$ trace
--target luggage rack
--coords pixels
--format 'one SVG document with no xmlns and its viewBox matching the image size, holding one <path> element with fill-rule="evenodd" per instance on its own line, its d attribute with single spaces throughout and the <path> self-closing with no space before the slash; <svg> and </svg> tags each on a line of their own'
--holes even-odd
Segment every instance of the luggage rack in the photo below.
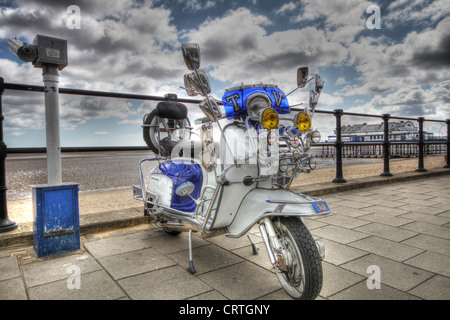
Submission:
<svg viewBox="0 0 450 320">
<path fill-rule="evenodd" d="M 140 181 L 140 185 L 132 185 L 133 193 L 133 199 L 143 201 L 145 210 L 145 212 L 154 217 L 159 214 L 165 215 L 171 218 L 178 219 L 182 218 L 200 229 L 199 231 L 210 233 L 211 226 L 215 223 L 216 213 L 212 217 L 211 215 L 215 200 L 221 188 L 220 184 L 216 187 L 208 185 L 203 188 L 198 199 L 196 207 L 195 212 L 189 213 L 171 208 L 158 203 L 158 195 L 148 190 L 147 189 L 144 180 L 142 168 L 142 164 L 145 162 L 157 161 L 159 164 L 161 160 L 169 160 L 164 158 L 149 158 L 140 160 L 138 167 Z M 207 201 L 211 201 L 205 215 L 199 215 L 198 210 L 199 212 L 200 205 Z M 203 199 L 205 192 L 209 189 L 214 191 L 212 198 L 208 200 Z"/>
</svg>

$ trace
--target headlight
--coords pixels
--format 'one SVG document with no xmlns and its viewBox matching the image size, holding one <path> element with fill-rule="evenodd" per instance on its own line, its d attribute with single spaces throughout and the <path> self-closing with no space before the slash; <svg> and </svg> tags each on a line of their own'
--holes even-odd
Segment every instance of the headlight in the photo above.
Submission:
<svg viewBox="0 0 450 320">
<path fill-rule="evenodd" d="M 251 94 L 247 99 L 246 102 L 247 111 L 249 116 L 252 117 L 259 117 L 259 114 L 260 116 L 262 110 L 266 109 L 271 107 L 271 102 L 270 98 L 266 95 L 258 92 L 258 93 Z"/>
<path fill-rule="evenodd" d="M 301 113 L 298 113 L 295 119 L 297 126 L 300 130 L 300 131 L 304 132 L 308 131 L 311 127 L 312 120 L 308 113 L 304 112 L 299 112 Z"/>
<path fill-rule="evenodd" d="M 279 170 L 280 172 L 285 173 L 288 169 L 288 161 L 285 159 L 281 159 L 279 162 Z"/>
<path fill-rule="evenodd" d="M 267 109 L 264 109 L 261 115 L 260 121 L 261 123 L 266 129 L 271 130 L 277 128 L 277 127 L 279 123 L 279 118 L 278 114 L 275 110 L 270 108 L 265 108 Z"/>
<path fill-rule="evenodd" d="M 320 132 L 316 130 L 316 131 L 311 132 L 310 134 L 310 138 L 313 143 L 317 143 L 320 142 L 321 138 L 321 136 Z"/>
</svg>

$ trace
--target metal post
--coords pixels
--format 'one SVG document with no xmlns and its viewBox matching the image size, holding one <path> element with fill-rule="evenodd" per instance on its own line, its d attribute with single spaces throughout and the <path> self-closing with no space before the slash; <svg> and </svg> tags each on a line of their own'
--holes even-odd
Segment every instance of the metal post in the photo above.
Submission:
<svg viewBox="0 0 450 320">
<path fill-rule="evenodd" d="M 13 221 L 8 218 L 7 205 L 7 198 L 6 175 L 6 165 L 5 165 L 7 153 L 7 147 L 3 139 L 3 123 L 4 117 L 2 111 L 2 97 L 4 90 L 4 79 L 0 77 L 0 233 L 11 231 L 19 227 L 14 221 Z"/>
<path fill-rule="evenodd" d="M 342 109 L 339 109 L 335 110 L 334 114 L 336 118 L 336 141 L 335 145 L 336 149 L 336 176 L 332 181 L 332 182 L 337 183 L 345 183 L 348 181 L 343 177 L 342 160 L 342 147 L 343 145 L 341 135 L 341 118 L 343 114 L 343 110 Z"/>
<path fill-rule="evenodd" d="M 450 156 L 449 158 L 450 150 L 450 119 L 448 119 L 446 120 L 447 128 L 447 150 L 446 159 L 446 163 L 444 167 L 445 168 L 450 168 Z"/>
<path fill-rule="evenodd" d="M 419 151 L 418 168 L 414 171 L 420 172 L 424 172 L 428 171 L 424 168 L 424 145 L 425 147 L 423 129 L 424 117 L 420 117 L 418 118 L 419 128 L 419 138 L 418 145 Z"/>
<path fill-rule="evenodd" d="M 383 149 L 384 165 L 384 169 L 383 173 L 380 174 L 380 176 L 393 176 L 393 175 L 390 171 L 389 165 L 390 155 L 390 151 L 389 130 L 389 123 L 390 115 L 388 114 L 383 114 L 382 116 L 384 123 L 384 134 Z"/>
<path fill-rule="evenodd" d="M 43 72 L 42 70 L 44 84 L 45 100 L 45 110 L 46 132 L 47 160 L 47 166 L 48 184 L 53 185 L 62 184 L 61 159 L 60 134 L 59 111 L 59 93 L 58 91 L 59 77 L 57 65 L 48 64 L 43 66 Z"/>
</svg>

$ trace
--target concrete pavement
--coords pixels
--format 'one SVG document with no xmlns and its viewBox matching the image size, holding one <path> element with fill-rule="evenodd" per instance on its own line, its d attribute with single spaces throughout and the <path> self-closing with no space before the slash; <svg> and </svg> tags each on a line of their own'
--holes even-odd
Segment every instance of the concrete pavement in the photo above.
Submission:
<svg viewBox="0 0 450 320">
<path fill-rule="evenodd" d="M 119 212 L 114 223 L 114 215 L 89 215 L 91 220 L 82 222 L 82 248 L 78 251 L 42 259 L 36 258 L 28 232 L 16 232 L 16 236 L 0 234 L 0 300 L 70 299 L 105 300 L 121 299 L 204 300 L 289 300 L 270 267 L 263 243 L 256 228 L 252 229 L 251 236 L 260 249 L 259 255 L 253 255 L 248 238 L 229 239 L 224 236 L 207 239 L 193 238 L 194 260 L 197 272 L 193 275 L 185 270 L 188 265 L 188 245 L 186 233 L 174 237 L 146 223 L 141 210 L 130 209 L 128 218 Z M 429 170 L 426 179 L 416 173 L 390 178 L 367 179 L 340 185 L 328 185 L 304 187 L 301 191 L 311 194 L 327 193 L 322 196 L 333 212 L 328 216 L 305 219 L 312 235 L 326 245 L 326 256 L 323 262 L 324 281 L 319 299 L 416 300 L 450 299 L 450 170 Z"/>
</svg>

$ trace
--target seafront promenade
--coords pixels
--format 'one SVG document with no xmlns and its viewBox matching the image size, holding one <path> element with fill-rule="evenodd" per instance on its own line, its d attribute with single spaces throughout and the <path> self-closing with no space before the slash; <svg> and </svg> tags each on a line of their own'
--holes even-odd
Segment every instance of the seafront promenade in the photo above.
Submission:
<svg viewBox="0 0 450 320">
<path fill-rule="evenodd" d="M 23 223 L 18 230 L 0 234 L 0 300 L 79 299 L 212 300 L 289 300 L 272 271 L 257 227 L 250 231 L 260 250 L 258 255 L 253 255 L 248 238 L 229 239 L 224 236 L 206 239 L 193 238 L 193 255 L 197 272 L 193 276 L 184 269 L 188 266 L 188 250 L 187 233 L 173 237 L 148 224 L 140 206 L 105 212 L 91 212 L 80 216 L 82 239 L 82 250 L 47 258 L 37 258 L 32 247 L 31 223 Z M 424 173 L 413 172 L 398 174 L 391 178 L 379 177 L 351 179 L 345 184 L 322 183 L 295 187 L 298 192 L 320 195 L 330 206 L 332 213 L 328 216 L 304 219 L 312 234 L 326 245 L 326 256 L 323 262 L 324 277 L 322 290 L 318 299 L 336 300 L 341 299 L 387 300 L 434 299 L 450 300 L 450 169 L 436 168 Z M 74 279 L 74 270 L 80 270 L 79 277 Z"/>
</svg>

